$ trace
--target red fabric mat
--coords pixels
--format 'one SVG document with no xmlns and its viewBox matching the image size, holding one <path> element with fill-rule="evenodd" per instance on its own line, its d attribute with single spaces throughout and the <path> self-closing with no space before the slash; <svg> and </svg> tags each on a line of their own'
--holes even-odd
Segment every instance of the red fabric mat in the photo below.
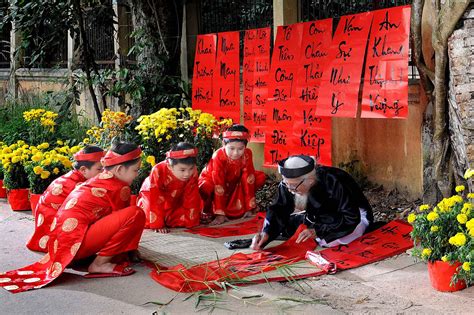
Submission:
<svg viewBox="0 0 474 315">
<path fill-rule="evenodd" d="M 261 274 L 273 270 L 282 265 L 290 265 L 305 259 L 305 255 L 308 250 L 314 250 L 316 245 L 313 239 L 296 245 L 296 237 L 305 226 L 301 226 L 292 238 L 282 244 L 264 251 L 248 254 L 238 253 L 226 258 L 187 268 L 182 265 L 167 267 L 154 266 L 155 270 L 151 271 L 151 277 L 163 286 L 178 292 L 194 292 L 211 288 L 219 289 L 218 282 L 228 281 L 234 283 L 240 279 L 244 280 L 239 284 L 248 284 L 244 278 L 254 275 Z M 319 252 L 323 257 L 332 262 L 336 263 L 338 269 L 343 270 L 357 267 L 393 256 L 402 253 L 413 246 L 410 236 L 411 226 L 401 221 L 393 221 L 378 229 L 365 235 L 348 245 L 342 245 L 338 247 L 326 249 Z M 292 279 L 298 279 L 321 275 L 326 272 L 316 268 L 301 275 L 292 276 Z M 263 275 L 262 280 L 252 280 L 252 283 L 271 281 L 284 281 L 285 277 L 268 278 Z"/>
<path fill-rule="evenodd" d="M 258 233 L 262 226 L 265 218 L 265 212 L 259 212 L 255 217 L 250 220 L 230 225 L 210 227 L 199 227 L 183 230 L 186 232 L 212 238 L 219 238 L 233 236 L 238 236 Z"/>
</svg>

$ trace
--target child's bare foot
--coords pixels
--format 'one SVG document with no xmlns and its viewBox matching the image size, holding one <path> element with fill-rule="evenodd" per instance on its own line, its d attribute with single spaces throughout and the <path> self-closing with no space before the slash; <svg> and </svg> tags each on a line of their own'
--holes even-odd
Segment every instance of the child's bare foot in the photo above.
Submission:
<svg viewBox="0 0 474 315">
<path fill-rule="evenodd" d="M 165 227 L 166 228 L 156 229 L 155 228 L 155 232 L 163 234 L 166 234 L 170 232 L 170 231 L 169 229 Z"/>
<path fill-rule="evenodd" d="M 88 270 L 89 273 L 111 273 L 113 272 L 116 265 L 117 264 L 109 263 L 98 264 L 94 262 L 89 265 Z"/>
<path fill-rule="evenodd" d="M 254 208 L 254 209 L 248 211 L 244 214 L 243 218 L 246 218 L 251 217 L 256 215 L 258 211 L 258 208 Z"/>
<path fill-rule="evenodd" d="M 227 219 L 225 215 L 217 215 L 213 221 L 209 224 L 210 226 L 219 225 L 227 221 Z"/>
</svg>

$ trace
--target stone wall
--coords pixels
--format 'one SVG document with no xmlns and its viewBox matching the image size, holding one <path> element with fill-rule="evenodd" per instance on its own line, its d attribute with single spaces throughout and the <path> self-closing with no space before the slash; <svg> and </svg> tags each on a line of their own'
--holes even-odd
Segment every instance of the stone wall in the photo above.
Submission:
<svg viewBox="0 0 474 315">
<path fill-rule="evenodd" d="M 462 26 L 454 31 L 448 42 L 448 49 L 450 73 L 449 82 L 449 125 L 455 158 L 459 170 L 463 172 L 468 168 L 474 168 L 474 5 L 471 5 L 464 15 L 460 24 Z"/>
</svg>

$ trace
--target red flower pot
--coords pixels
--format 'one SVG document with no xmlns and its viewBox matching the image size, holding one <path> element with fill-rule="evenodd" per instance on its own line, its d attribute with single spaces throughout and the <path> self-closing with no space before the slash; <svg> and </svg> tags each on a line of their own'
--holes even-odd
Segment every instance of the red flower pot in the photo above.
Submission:
<svg viewBox="0 0 474 315">
<path fill-rule="evenodd" d="M 39 200 L 42 195 L 43 194 L 30 194 L 30 203 L 33 216 L 34 218 L 35 216 L 36 207 L 39 202 Z"/>
<path fill-rule="evenodd" d="M 131 195 L 130 198 L 130 206 L 135 206 L 137 205 L 137 201 L 138 195 Z"/>
<path fill-rule="evenodd" d="M 7 191 L 7 198 L 11 208 L 15 211 L 28 210 L 30 210 L 29 191 L 28 189 L 13 189 Z"/>
<path fill-rule="evenodd" d="M 467 287 L 465 281 L 458 281 L 452 286 L 450 285 L 452 277 L 457 272 L 457 268 L 462 265 L 458 262 L 451 265 L 449 262 L 437 261 L 433 262 L 428 262 L 428 270 L 431 283 L 434 288 L 439 291 L 446 292 L 452 292 L 461 290 Z"/>
<path fill-rule="evenodd" d="M 3 188 L 3 180 L 0 179 L 0 198 L 7 198 L 7 195 L 6 190 L 7 189 Z"/>
</svg>

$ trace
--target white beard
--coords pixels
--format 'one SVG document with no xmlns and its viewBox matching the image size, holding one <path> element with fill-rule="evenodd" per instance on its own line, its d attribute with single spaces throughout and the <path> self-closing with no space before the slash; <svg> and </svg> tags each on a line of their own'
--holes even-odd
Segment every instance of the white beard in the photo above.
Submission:
<svg viewBox="0 0 474 315">
<path fill-rule="evenodd" d="M 307 202 L 308 198 L 308 194 L 301 195 L 299 194 L 294 194 L 295 210 L 297 212 L 301 211 L 305 211 L 306 209 Z"/>
</svg>

